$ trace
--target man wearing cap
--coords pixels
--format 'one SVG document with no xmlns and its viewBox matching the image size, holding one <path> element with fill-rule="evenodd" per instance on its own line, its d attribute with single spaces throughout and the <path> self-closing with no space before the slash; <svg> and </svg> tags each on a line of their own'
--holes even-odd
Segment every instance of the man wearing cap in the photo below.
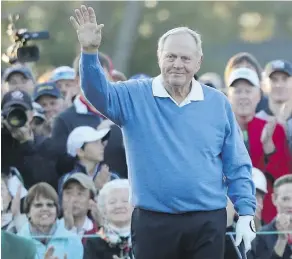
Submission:
<svg viewBox="0 0 292 259">
<path fill-rule="evenodd" d="M 45 82 L 47 83 L 37 84 L 35 87 L 33 97 L 34 101 L 41 105 L 45 111 L 46 119 L 50 121 L 54 118 L 62 111 L 64 107 L 63 100 L 61 92 L 57 86 L 56 83 L 52 82 Z"/>
<path fill-rule="evenodd" d="M 31 126 L 31 124 L 33 117 L 33 106 L 31 98 L 27 92 L 17 90 L 8 92 L 3 98 L 1 103 L 2 115 L 1 122 L 2 126 L 1 137 L 1 148 L 2 169 L 7 169 L 12 166 L 17 168 L 23 177 L 25 187 L 28 189 L 34 184 L 41 181 L 47 182 L 56 188 L 58 179 L 55 168 L 55 162 L 50 159 L 51 154 L 48 150 L 49 143 L 44 138 L 33 133 Z"/>
<path fill-rule="evenodd" d="M 66 154 L 66 141 L 69 135 L 76 127 L 83 126 L 89 126 L 95 128 L 97 128 L 106 118 L 99 112 L 84 98 L 80 92 L 75 97 L 71 106 L 57 116 L 53 124 L 52 134 L 52 138 L 56 145 L 55 149 L 59 156 Z M 121 129 L 116 125 L 111 125 L 111 135 L 105 150 L 105 160 L 112 170 L 118 172 L 121 177 L 126 178 L 127 176 L 127 167 L 122 133 Z M 105 75 L 110 76 L 110 64 L 108 59 L 103 54 L 99 52 L 98 55 L 100 61 L 105 70 L 107 71 Z M 79 82 L 79 63 L 80 55 L 78 55 L 74 62 L 74 66 L 76 77 L 76 82 Z M 80 87 L 77 89 L 80 91 Z"/>
<path fill-rule="evenodd" d="M 268 63 L 265 68 L 264 75 L 264 82 L 266 90 L 269 96 L 268 102 L 268 106 L 257 114 L 258 117 L 266 120 L 272 117 L 276 117 L 279 122 L 284 126 L 286 131 L 287 139 L 292 157 L 292 63 L 288 61 L 284 60 L 275 60 Z M 292 158 L 291 159 L 291 165 L 292 163 Z"/>
<path fill-rule="evenodd" d="M 75 10 L 78 23 L 74 17 L 70 18 L 78 36 L 82 52 L 80 62 L 81 85 L 84 95 L 95 108 L 122 128 L 125 143 L 131 188 L 131 202 L 135 208 L 132 217 L 131 227 L 134 258 L 139 259 L 163 259 L 196 258 L 221 259 L 224 255 L 224 245 L 226 226 L 226 218 L 227 192 L 239 214 L 239 218 L 236 231 L 236 245 L 245 244 L 245 249 L 249 251 L 251 241 L 255 236 L 253 225 L 253 218 L 256 206 L 254 185 L 251 179 L 251 162 L 244 144 L 229 102 L 225 95 L 214 89 L 201 84 L 193 76 L 199 71 L 203 57 L 201 37 L 197 32 L 185 27 L 175 28 L 167 32 L 159 39 L 157 53 L 161 74 L 155 78 L 114 83 L 107 80 L 96 54 L 100 45 L 102 24 L 97 24 L 94 10 L 83 5 L 80 10 Z"/>
<path fill-rule="evenodd" d="M 62 66 L 53 70 L 50 80 L 51 81 L 55 82 L 56 85 L 59 89 L 64 98 L 71 104 L 72 104 L 72 100 L 78 93 L 79 95 L 79 87 L 78 82 L 76 79 L 76 75 L 74 69 L 68 66 Z"/>
<path fill-rule="evenodd" d="M 30 69 L 24 66 L 22 66 L 16 65 L 18 66 L 13 66 L 6 69 L 2 77 L 3 82 L 5 82 L 8 86 L 9 91 L 18 90 L 22 90 L 27 92 L 31 95 L 32 95 L 34 87 L 34 78 Z"/>
<path fill-rule="evenodd" d="M 63 183 L 69 176 L 77 172 L 81 172 L 87 175 L 92 179 L 95 184 L 98 192 L 105 183 L 111 180 L 119 178 L 117 174 L 110 171 L 108 166 L 103 163 L 104 159 L 104 150 L 108 139 L 110 135 L 110 128 L 106 128 L 98 130 L 91 127 L 85 126 L 81 126 L 74 129 L 69 135 L 67 142 L 67 153 L 73 160 L 65 160 L 66 165 L 62 165 L 68 168 L 72 168 L 69 173 L 64 176 L 60 181 L 59 190 L 60 190 Z M 71 162 L 71 165 L 67 164 Z"/>
<path fill-rule="evenodd" d="M 276 211 L 271 201 L 271 194 L 273 181 L 283 175 L 289 173 L 289 151 L 286 142 L 286 135 L 283 127 L 274 120 L 268 121 L 255 117 L 256 107 L 260 99 L 260 82 L 256 72 L 248 68 L 236 68 L 230 73 L 228 81 L 228 97 L 230 101 L 238 123 L 242 132 L 245 144 L 249 152 L 253 166 L 258 168 L 269 176 L 268 183 L 268 193 L 265 198 L 263 212 L 263 219 L 266 224 L 275 216 Z"/>
<path fill-rule="evenodd" d="M 79 235 L 82 239 L 83 245 L 86 240 L 83 236 L 88 234 L 92 234 L 97 233 L 98 227 L 91 213 L 91 210 L 94 210 L 94 206 L 97 206 L 94 200 L 96 193 L 96 189 L 93 182 L 91 178 L 83 173 L 74 173 L 69 176 L 66 180 L 63 185 L 62 192 L 62 199 L 63 219 L 61 219 L 61 223 L 70 231 L 75 233 Z M 91 218 L 88 217 L 89 214 Z"/>
</svg>

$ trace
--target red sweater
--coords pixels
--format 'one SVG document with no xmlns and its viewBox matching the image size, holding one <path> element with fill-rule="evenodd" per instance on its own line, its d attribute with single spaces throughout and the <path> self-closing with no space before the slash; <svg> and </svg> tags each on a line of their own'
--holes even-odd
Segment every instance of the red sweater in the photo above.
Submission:
<svg viewBox="0 0 292 259">
<path fill-rule="evenodd" d="M 291 161 L 285 133 L 284 129 L 279 123 L 276 127 L 273 135 L 273 139 L 276 150 L 276 152 L 270 156 L 267 164 L 265 166 L 264 153 L 261 141 L 261 135 L 264 127 L 267 122 L 259 118 L 254 117 L 253 120 L 248 123 L 249 151 L 253 166 L 259 169 L 268 174 L 267 180 L 268 182 L 268 193 L 265 197 L 264 201 L 264 205 L 262 214 L 262 218 L 265 223 L 269 223 L 276 215 L 276 209 L 273 205 L 271 199 L 273 181 L 282 176 L 289 173 L 289 165 Z"/>
</svg>

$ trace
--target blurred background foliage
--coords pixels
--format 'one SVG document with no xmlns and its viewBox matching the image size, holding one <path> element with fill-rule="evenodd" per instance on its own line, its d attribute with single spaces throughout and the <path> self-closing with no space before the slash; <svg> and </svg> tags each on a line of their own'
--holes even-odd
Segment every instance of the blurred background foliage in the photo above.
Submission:
<svg viewBox="0 0 292 259">
<path fill-rule="evenodd" d="M 292 60 L 292 2 L 271 1 L 203 1 L 197 2 L 185 1 L 96 1 L 92 2 L 72 1 L 2 1 L 2 11 L 1 34 L 2 38 L 1 47 L 2 54 L 11 43 L 6 34 L 8 22 L 8 15 L 12 13 L 19 13 L 20 19 L 17 24 L 17 28 L 26 28 L 30 31 L 49 30 L 51 39 L 47 40 L 34 42 L 40 47 L 41 59 L 35 64 L 31 64 L 36 74 L 40 74 L 53 67 L 64 65 L 71 65 L 79 50 L 76 34 L 69 21 L 70 15 L 74 14 L 74 9 L 79 7 L 83 3 L 92 6 L 96 11 L 98 22 L 105 24 L 103 32 L 103 42 L 100 50 L 109 55 L 113 60 L 114 66 L 129 76 L 138 73 L 145 73 L 154 76 L 158 73 L 156 53 L 158 39 L 166 30 L 179 26 L 187 26 L 198 31 L 202 35 L 204 56 L 204 60 L 201 73 L 211 71 L 223 74 L 225 64 L 231 55 L 241 51 L 248 51 L 255 55 L 259 60 L 263 64 L 272 59 L 281 58 Z M 2 62 L 3 67 L 8 66 Z"/>
</svg>

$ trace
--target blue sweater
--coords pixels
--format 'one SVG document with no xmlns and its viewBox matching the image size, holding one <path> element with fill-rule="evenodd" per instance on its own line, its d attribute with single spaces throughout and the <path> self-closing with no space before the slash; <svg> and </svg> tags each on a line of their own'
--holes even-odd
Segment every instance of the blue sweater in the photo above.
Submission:
<svg viewBox="0 0 292 259">
<path fill-rule="evenodd" d="M 202 85 L 204 100 L 192 102 L 182 107 L 177 106 L 170 98 L 154 97 L 152 90 L 152 79 L 133 80 L 115 83 L 108 82 L 96 55 L 82 53 L 80 63 L 81 86 L 84 94 L 89 102 L 99 111 L 122 128 L 124 138 L 131 190 L 131 197 L 133 206 L 149 210 L 170 213 L 181 213 L 191 211 L 207 211 L 225 208 L 227 203 L 226 192 L 234 204 L 236 209 L 240 215 L 253 215 L 256 205 L 254 184 L 251 179 L 251 162 L 247 151 L 243 142 L 239 128 L 229 102 L 223 94 L 212 88 Z"/>
</svg>

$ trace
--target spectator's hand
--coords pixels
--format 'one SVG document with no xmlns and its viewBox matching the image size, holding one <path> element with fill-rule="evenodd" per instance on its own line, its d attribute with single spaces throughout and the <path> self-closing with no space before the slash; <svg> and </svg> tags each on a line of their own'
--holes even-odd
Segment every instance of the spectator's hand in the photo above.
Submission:
<svg viewBox="0 0 292 259">
<path fill-rule="evenodd" d="M 102 217 L 99 210 L 98 209 L 97 203 L 93 200 L 91 198 L 90 203 L 90 212 L 92 217 L 98 226 L 102 225 Z"/>
<path fill-rule="evenodd" d="M 63 214 L 64 218 L 65 226 L 67 230 L 71 230 L 74 226 L 73 209 L 73 204 L 71 198 L 70 200 L 65 203 L 67 204 L 64 204 L 63 209 Z"/>
<path fill-rule="evenodd" d="M 63 106 L 63 110 L 64 110 L 72 106 L 72 101 L 73 97 L 77 95 L 78 93 L 73 92 L 75 91 L 67 91 L 64 97 Z"/>
<path fill-rule="evenodd" d="M 262 132 L 261 138 L 261 142 L 263 146 L 264 153 L 267 154 L 274 152 L 275 148 L 275 146 L 272 138 L 274 133 L 275 128 L 277 123 L 277 119 L 274 117 L 272 118 L 270 118 L 266 124 Z"/>
<path fill-rule="evenodd" d="M 290 215 L 286 214 L 278 214 L 276 218 L 276 223 L 275 225 L 277 230 L 280 231 L 287 231 L 290 224 Z M 286 234 L 278 235 L 278 237 L 281 239 L 288 240 L 288 235 Z"/>
<path fill-rule="evenodd" d="M 15 196 L 12 201 L 11 206 L 11 210 L 13 217 L 17 216 L 21 214 L 20 208 L 21 204 L 21 195 L 22 185 L 19 185 Z"/>
<path fill-rule="evenodd" d="M 97 53 L 97 51 L 100 45 L 102 36 L 101 35 L 101 29 L 105 26 L 102 24 L 98 25 L 96 19 L 95 13 L 92 7 L 87 8 L 85 5 L 81 5 L 81 10 L 77 9 L 75 11 L 76 16 L 77 20 L 72 16 L 71 15 L 70 20 L 75 29 L 77 33 L 79 42 L 83 51 L 91 53 Z"/>
<path fill-rule="evenodd" d="M 53 256 L 54 251 L 54 247 L 52 246 L 50 247 L 49 247 L 45 254 L 45 255 L 44 259 L 67 259 L 67 255 L 65 254 L 63 258 L 59 258 L 55 256 Z"/>
<path fill-rule="evenodd" d="M 292 117 L 292 101 L 289 101 L 285 103 L 281 108 L 278 118 L 278 122 L 283 125 L 287 124 L 286 123 L 286 122 L 291 115 Z"/>
<path fill-rule="evenodd" d="M 95 186 L 98 189 L 96 190 L 100 190 L 103 186 L 105 184 L 110 181 L 110 174 L 108 165 L 105 164 L 101 166 L 101 170 L 98 173 L 94 180 Z"/>
<path fill-rule="evenodd" d="M 251 248 L 251 244 L 252 240 L 256 237 L 255 228 L 253 220 L 253 216 L 245 215 L 247 216 L 239 216 L 239 218 L 236 225 L 236 246 L 239 246 L 243 240 L 244 243 L 246 252 L 250 250 Z"/>
<path fill-rule="evenodd" d="M 6 120 L 4 120 L 3 123 L 8 130 L 9 130 L 12 137 L 20 142 L 20 144 L 24 143 L 28 141 L 33 141 L 34 138 L 32 129 L 31 128 L 28 122 L 25 126 L 24 126 L 20 128 L 14 128 L 10 126 Z"/>
</svg>

